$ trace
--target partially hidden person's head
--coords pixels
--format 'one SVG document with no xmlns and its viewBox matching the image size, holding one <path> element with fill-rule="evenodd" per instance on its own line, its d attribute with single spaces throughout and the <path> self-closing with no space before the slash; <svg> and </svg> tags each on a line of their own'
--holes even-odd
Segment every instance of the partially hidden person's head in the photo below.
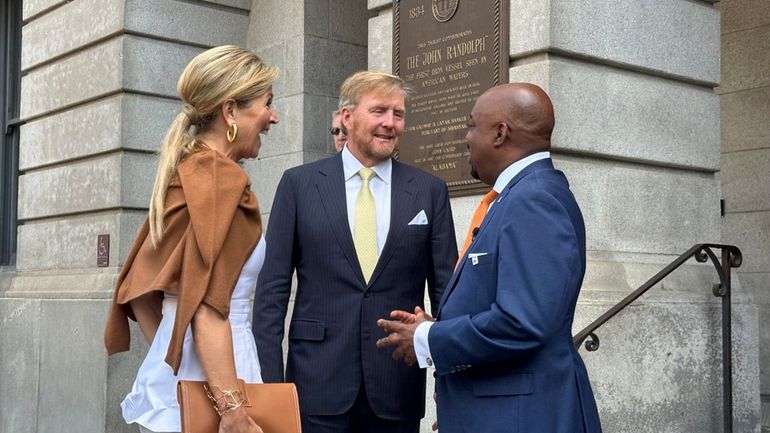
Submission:
<svg viewBox="0 0 770 433">
<path fill-rule="evenodd" d="M 492 87 L 478 98 L 470 114 L 466 139 L 470 152 L 469 161 L 472 177 L 492 186 L 502 171 L 512 163 L 532 154 L 550 149 L 550 141 L 555 122 L 553 106 L 550 99 L 543 89 L 531 83 L 511 83 Z"/>
<path fill-rule="evenodd" d="M 335 110 L 332 114 L 332 119 L 331 123 L 330 132 L 333 138 L 335 149 L 338 152 L 342 150 L 348 138 L 348 134 L 346 129 L 341 121 L 341 116 L 339 110 Z"/>
<path fill-rule="evenodd" d="M 399 77 L 389 74 L 371 71 L 362 71 L 354 74 L 344 81 L 340 90 L 339 104 L 342 124 L 348 131 L 348 149 L 363 165 L 370 167 L 389 158 L 396 152 L 405 124 L 405 106 L 408 89 L 404 81 Z"/>
<path fill-rule="evenodd" d="M 212 48 L 201 53 L 191 60 L 182 73 L 177 84 L 177 90 L 182 102 L 182 108 L 174 120 L 163 141 L 150 207 L 150 233 L 154 246 L 162 239 L 163 225 L 163 207 L 167 190 L 180 162 L 188 155 L 207 147 L 216 149 L 235 161 L 245 158 L 253 158 L 257 156 L 261 145 L 260 134 L 267 132 L 271 124 L 278 123 L 278 117 L 272 108 L 272 85 L 277 76 L 277 69 L 266 64 L 253 52 L 236 46 L 229 45 Z"/>
</svg>

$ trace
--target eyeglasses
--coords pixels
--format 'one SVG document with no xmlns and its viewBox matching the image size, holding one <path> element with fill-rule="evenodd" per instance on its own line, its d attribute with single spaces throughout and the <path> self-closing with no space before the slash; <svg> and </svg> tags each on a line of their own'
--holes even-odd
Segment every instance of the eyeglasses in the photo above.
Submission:
<svg viewBox="0 0 770 433">
<path fill-rule="evenodd" d="M 331 135 L 335 136 L 339 135 L 342 131 L 341 128 L 337 127 L 332 127 L 328 130 L 331 134 Z"/>
</svg>

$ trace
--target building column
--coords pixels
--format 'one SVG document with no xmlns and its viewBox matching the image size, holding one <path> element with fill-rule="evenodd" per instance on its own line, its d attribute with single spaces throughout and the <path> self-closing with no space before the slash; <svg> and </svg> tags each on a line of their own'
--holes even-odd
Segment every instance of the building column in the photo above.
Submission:
<svg viewBox="0 0 770 433">
<path fill-rule="evenodd" d="M 758 307 L 760 335 L 759 348 L 759 383 L 762 401 L 762 432 L 770 432 L 770 331 L 770 230 L 770 127 L 770 78 L 767 74 L 770 64 L 770 1 L 724 0 L 717 4 L 721 12 L 722 52 L 722 81 L 717 89 L 721 104 L 721 183 L 725 212 L 722 222 L 723 241 L 740 246 L 744 253 L 744 264 L 738 271 L 744 289 L 753 294 Z"/>
<path fill-rule="evenodd" d="M 366 20 L 369 14 L 362 0 L 288 0 L 280 2 L 266 2 L 254 0 L 246 45 L 268 63 L 279 68 L 279 75 L 274 88 L 274 103 L 281 122 L 271 129 L 260 151 L 260 159 L 244 164 L 250 176 L 263 213 L 269 215 L 277 184 L 286 169 L 334 154 L 334 146 L 329 130 L 332 112 L 337 109 L 340 84 L 352 73 L 366 68 L 367 46 Z"/>
</svg>

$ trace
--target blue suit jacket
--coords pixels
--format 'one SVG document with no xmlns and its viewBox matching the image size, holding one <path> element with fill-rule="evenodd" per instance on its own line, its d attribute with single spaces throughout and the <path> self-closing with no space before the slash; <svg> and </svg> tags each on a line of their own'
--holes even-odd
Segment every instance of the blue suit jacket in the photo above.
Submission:
<svg viewBox="0 0 770 433">
<path fill-rule="evenodd" d="M 532 163 L 511 180 L 490 210 L 443 295 L 437 321 L 430 329 L 428 340 L 436 371 L 437 410 L 441 433 L 525 432 L 530 433 L 573 433 L 601 431 L 597 410 L 585 367 L 573 346 L 571 331 L 576 303 L 585 270 L 585 229 L 581 213 L 563 173 L 554 169 L 550 158 Z"/>
<path fill-rule="evenodd" d="M 391 222 L 387 239 L 370 281 L 367 285 L 360 268 L 348 222 L 342 161 L 339 153 L 332 157 L 288 170 L 279 183 L 266 234 L 266 259 L 258 280 L 254 303 L 253 326 L 263 378 L 267 382 L 284 381 L 284 373 L 281 343 L 294 270 L 297 277 L 297 290 L 289 332 L 289 349 L 285 380 L 297 383 L 301 412 L 307 415 L 330 415 L 344 413 L 353 405 L 363 380 L 371 407 L 378 416 L 391 419 L 420 419 L 424 414 L 425 372 L 393 360 L 390 351 L 377 349 L 375 343 L 384 333 L 376 324 L 377 319 L 389 317 L 391 311 L 397 309 L 412 311 L 417 304 L 423 306 L 426 280 L 434 312 L 458 256 L 446 185 L 439 179 L 413 167 L 393 161 L 391 193 Z M 408 225 L 422 209 L 427 215 L 428 225 Z"/>
</svg>

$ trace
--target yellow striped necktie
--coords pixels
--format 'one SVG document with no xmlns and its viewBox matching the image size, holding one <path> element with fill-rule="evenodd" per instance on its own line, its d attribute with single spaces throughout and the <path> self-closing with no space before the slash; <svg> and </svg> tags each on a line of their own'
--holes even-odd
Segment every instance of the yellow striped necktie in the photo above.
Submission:
<svg viewBox="0 0 770 433">
<path fill-rule="evenodd" d="M 376 174 L 371 168 L 363 167 L 358 173 L 362 180 L 362 184 L 358 194 L 355 211 L 354 232 L 354 244 L 361 268 L 366 281 L 368 283 L 378 260 L 376 218 L 375 204 L 373 196 L 369 187 L 369 180 Z"/>
</svg>

